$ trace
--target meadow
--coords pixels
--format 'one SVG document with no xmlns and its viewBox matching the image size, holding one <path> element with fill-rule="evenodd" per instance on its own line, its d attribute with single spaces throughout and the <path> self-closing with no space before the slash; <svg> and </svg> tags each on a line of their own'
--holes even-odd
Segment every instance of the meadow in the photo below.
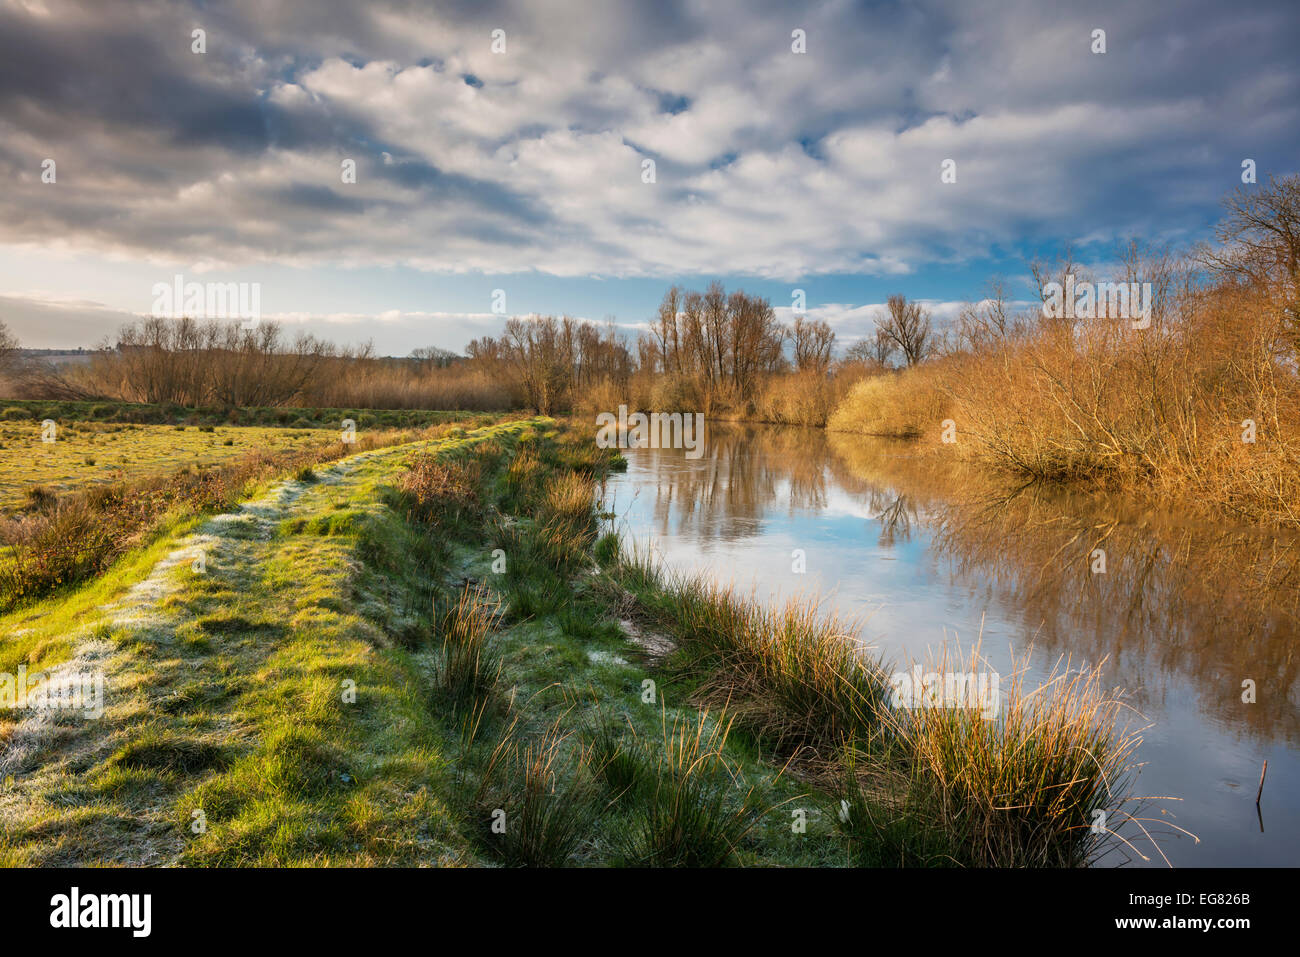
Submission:
<svg viewBox="0 0 1300 957">
<path fill-rule="evenodd" d="M 340 442 L 339 430 L 224 426 L 147 425 L 49 420 L 56 423 L 49 442 L 43 441 L 43 427 L 39 421 L 0 421 L 0 511 L 12 510 L 25 504 L 35 489 L 57 494 L 142 479 L 186 468 L 201 470 L 253 452 L 274 453 L 318 449 Z"/>
<path fill-rule="evenodd" d="M 0 412 L 3 457 L 0 461 L 0 610 L 12 608 L 102 574 L 123 555 L 149 543 L 179 522 L 236 505 L 264 482 L 369 449 L 406 443 L 444 432 L 458 422 L 488 421 L 491 417 L 473 413 L 397 413 L 391 416 L 367 412 L 344 414 L 353 427 L 322 429 L 313 424 L 331 419 L 337 410 L 295 410 L 294 427 L 192 425 L 199 411 L 180 408 L 107 405 L 93 410 L 66 403 L 30 403 Z M 72 417 L 77 412 L 107 417 L 142 418 L 173 424 L 89 421 Z M 265 410 L 223 410 L 227 421 L 261 417 Z M 380 424 L 392 420 L 417 423 L 412 428 L 391 428 Z M 27 419 L 29 413 L 60 418 Z"/>
<path fill-rule="evenodd" d="M 218 406 L 144 402 L 36 399 L 4 399 L 0 421 L 11 422 L 54 420 L 58 422 L 206 426 L 229 425 L 338 430 L 345 419 L 354 420 L 360 429 L 412 429 L 450 422 L 475 420 L 477 413 L 408 408 L 285 406 Z"/>
</svg>

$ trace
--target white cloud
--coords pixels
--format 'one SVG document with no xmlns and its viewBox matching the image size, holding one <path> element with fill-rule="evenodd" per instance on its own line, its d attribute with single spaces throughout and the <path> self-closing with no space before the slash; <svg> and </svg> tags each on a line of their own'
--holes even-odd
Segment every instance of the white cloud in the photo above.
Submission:
<svg viewBox="0 0 1300 957">
<path fill-rule="evenodd" d="M 929 0 L 886 14 L 835 2 L 797 15 L 727 4 L 495 5 L 427 11 L 401 4 L 235 5 L 213 20 L 209 55 L 197 58 L 165 39 L 193 19 L 186 10 L 159 12 L 142 35 L 129 7 L 64 1 L 43 18 L 9 6 L 0 55 L 62 58 L 49 76 L 0 85 L 0 163 L 17 186 L 0 194 L 0 244 L 60 243 L 71 249 L 208 268 L 273 263 L 304 267 L 403 264 L 434 272 L 539 272 L 562 276 L 750 275 L 783 280 L 828 273 L 900 274 L 930 264 L 986 255 L 997 244 L 1125 233 L 1162 219 L 1174 233 L 1203 225 L 1205 205 L 1233 186 L 1238 151 L 1281 154 L 1295 145 L 1300 87 L 1283 38 L 1284 7 L 1225 16 L 1203 1 L 1176 16 L 1107 1 L 1091 19 L 1021 1 L 994 12 L 954 0 Z M 1101 58 L 1088 52 L 1094 18 L 1108 24 L 1109 51 Z M 116 37 L 134 37 L 129 65 L 98 50 Z M 49 154 L 61 161 L 58 185 L 39 183 L 39 162 Z M 796 25 L 808 32 L 809 53 L 790 53 L 789 32 Z M 640 181 L 646 152 L 658 159 L 656 184 Z M 357 184 L 340 183 L 339 162 L 357 160 Z M 490 32 L 506 29 L 508 54 L 491 53 Z M 942 160 L 956 160 L 957 184 L 939 182 Z M 1215 45 L 1226 31 L 1249 55 Z"/>
</svg>

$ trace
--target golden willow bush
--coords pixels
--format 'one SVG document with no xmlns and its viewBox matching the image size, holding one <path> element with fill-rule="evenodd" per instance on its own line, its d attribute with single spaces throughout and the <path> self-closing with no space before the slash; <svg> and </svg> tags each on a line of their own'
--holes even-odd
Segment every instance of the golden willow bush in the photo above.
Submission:
<svg viewBox="0 0 1300 957">
<path fill-rule="evenodd" d="M 1047 323 L 978 351 L 949 355 L 902 372 L 860 381 L 830 417 L 831 430 L 916 437 L 939 446 L 944 420 L 952 420 L 958 432 L 953 452 L 1037 479 L 1095 481 L 1110 487 L 1161 496 L 1193 498 L 1247 518 L 1296 525 L 1300 517 L 1300 382 L 1281 307 L 1262 290 L 1225 284 L 1184 293 L 1147 329 L 1134 329 L 1127 320 L 1098 320 L 1071 328 Z"/>
<path fill-rule="evenodd" d="M 1300 223 L 1300 176 L 1228 197 L 1222 248 L 1202 249 L 1183 262 L 1129 248 L 1120 280 L 1150 282 L 1155 298 L 1148 325 L 1120 317 L 1072 319 L 1027 315 L 1010 322 L 961 324 L 944 355 L 896 374 L 867 379 L 856 386 L 830 417 L 831 430 L 917 437 L 939 444 L 945 420 L 952 420 L 958 436 L 952 451 L 1035 479 L 1082 480 L 1164 498 L 1194 501 L 1247 519 L 1300 526 Z M 1061 274 L 1082 272 L 1066 263 Z M 1042 290 L 1046 272 L 1035 270 Z"/>
</svg>

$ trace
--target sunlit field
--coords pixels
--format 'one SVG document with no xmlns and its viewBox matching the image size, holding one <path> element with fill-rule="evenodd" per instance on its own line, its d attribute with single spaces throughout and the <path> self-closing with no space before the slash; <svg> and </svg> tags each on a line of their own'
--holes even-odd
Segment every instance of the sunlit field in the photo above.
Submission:
<svg viewBox="0 0 1300 957">
<path fill-rule="evenodd" d="M 223 420 L 229 415 L 242 422 L 263 410 L 237 410 L 196 420 L 198 411 L 164 406 L 104 407 L 105 411 L 151 418 L 151 423 L 89 421 L 94 410 L 76 408 L 26 409 L 14 406 L 0 414 L 0 612 L 101 575 L 130 550 L 146 544 L 177 522 L 233 507 L 269 481 L 295 475 L 309 477 L 314 466 L 371 449 L 427 439 L 453 428 L 456 415 L 436 412 L 402 418 L 421 422 L 413 427 L 385 428 L 387 416 L 337 410 L 303 410 L 290 427 L 232 425 Z M 336 421 L 340 428 L 321 428 Z"/>
<path fill-rule="evenodd" d="M 127 482 L 190 467 L 200 469 L 221 463 L 253 451 L 273 453 L 294 449 L 306 450 L 341 441 L 339 430 L 251 427 L 113 424 L 78 422 L 56 423 L 52 434 L 43 430 L 41 422 L 9 422 L 0 422 L 0 511 L 22 506 L 34 487 L 61 494 L 97 485 Z"/>
</svg>

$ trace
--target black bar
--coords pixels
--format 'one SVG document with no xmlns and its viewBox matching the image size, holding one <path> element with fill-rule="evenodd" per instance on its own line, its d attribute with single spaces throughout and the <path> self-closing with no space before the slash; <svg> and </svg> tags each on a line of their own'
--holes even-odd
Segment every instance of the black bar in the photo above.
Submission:
<svg viewBox="0 0 1300 957">
<path fill-rule="evenodd" d="M 129 947 L 217 941 L 365 946 L 399 934 L 437 946 L 487 944 L 522 935 L 575 933 L 591 941 L 593 931 L 608 930 L 606 941 L 666 942 L 681 933 L 730 940 L 765 937 L 773 931 L 818 932 L 838 925 L 869 936 L 873 927 L 906 936 L 918 931 L 934 945 L 946 937 L 970 941 L 983 927 L 990 939 L 1051 930 L 1077 943 L 1124 937 L 1182 941 L 1196 935 L 1226 946 L 1258 931 L 1278 933 L 1295 915 L 1282 912 L 1294 871 L 1268 869 L 1019 871 L 730 870 L 725 872 L 566 870 L 543 873 L 520 870 L 223 870 L 219 869 L 89 870 L 0 870 L 0 908 L 9 942 L 112 939 Z M 83 907 L 89 895 L 149 894 L 149 936 L 137 936 L 130 925 L 113 928 L 52 927 L 58 894 L 69 898 L 76 887 Z M 1248 919 L 1249 927 L 1159 926 L 1186 919 Z M 1117 927 L 1117 919 L 1155 919 L 1155 928 Z"/>
</svg>

